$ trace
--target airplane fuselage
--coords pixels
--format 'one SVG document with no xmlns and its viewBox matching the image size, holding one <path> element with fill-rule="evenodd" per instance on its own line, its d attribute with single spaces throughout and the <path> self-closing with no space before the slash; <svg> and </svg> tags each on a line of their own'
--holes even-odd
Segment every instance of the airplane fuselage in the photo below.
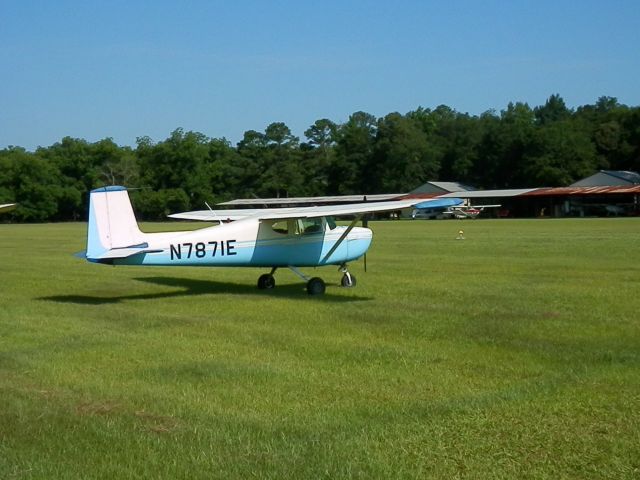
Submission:
<svg viewBox="0 0 640 480">
<path fill-rule="evenodd" d="M 145 252 L 124 258 L 103 259 L 99 262 L 117 265 L 199 266 L 242 266 L 253 267 L 316 266 L 345 263 L 361 257 L 371 245 L 372 233 L 368 228 L 354 227 L 329 257 L 325 257 L 348 228 L 344 226 L 331 227 L 323 217 L 316 226 L 316 231 L 305 231 L 303 226 L 289 222 L 284 222 L 284 229 L 274 229 L 272 225 L 249 219 L 191 231 L 164 233 L 148 233 L 143 235 L 146 244 Z"/>
<path fill-rule="evenodd" d="M 355 227 L 365 213 L 392 211 L 413 206 L 416 201 L 408 200 L 344 205 L 238 211 L 198 211 L 173 214 L 173 218 L 217 222 L 217 226 L 211 226 L 196 230 L 149 233 L 140 231 L 126 187 L 118 186 L 107 186 L 92 190 L 90 194 L 87 236 L 87 248 L 83 255 L 89 262 L 116 265 L 173 266 L 269 267 L 271 272 L 260 275 L 257 283 L 258 289 L 267 290 L 275 287 L 274 273 L 281 267 L 286 267 L 305 280 L 307 293 L 318 296 L 325 292 L 326 285 L 320 277 L 307 277 L 297 267 L 314 267 L 326 265 L 338 265 L 343 275 L 340 284 L 343 288 L 356 286 L 356 278 L 348 269 L 347 263 L 364 256 L 372 241 L 372 232 L 367 228 Z M 337 226 L 332 217 L 337 215 L 354 217 L 349 226 Z"/>
</svg>

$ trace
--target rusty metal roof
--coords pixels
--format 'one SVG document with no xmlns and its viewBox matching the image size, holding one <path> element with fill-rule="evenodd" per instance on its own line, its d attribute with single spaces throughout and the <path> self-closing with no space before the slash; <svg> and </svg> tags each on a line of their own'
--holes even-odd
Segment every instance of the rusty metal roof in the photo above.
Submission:
<svg viewBox="0 0 640 480">
<path fill-rule="evenodd" d="M 463 198 L 508 197 L 550 196 L 585 195 L 631 194 L 640 194 L 640 185 L 635 185 L 631 186 L 603 186 L 581 187 L 559 187 L 547 188 L 525 189 L 482 190 L 449 193 L 445 194 L 410 194 L 403 197 L 405 199 L 418 198 L 438 198 L 459 197 Z"/>
<path fill-rule="evenodd" d="M 604 186 L 582 187 L 566 187 L 544 188 L 534 190 L 523 194 L 522 196 L 550 196 L 573 195 L 595 195 L 618 194 L 640 194 L 640 185 L 636 185 L 632 186 Z"/>
</svg>

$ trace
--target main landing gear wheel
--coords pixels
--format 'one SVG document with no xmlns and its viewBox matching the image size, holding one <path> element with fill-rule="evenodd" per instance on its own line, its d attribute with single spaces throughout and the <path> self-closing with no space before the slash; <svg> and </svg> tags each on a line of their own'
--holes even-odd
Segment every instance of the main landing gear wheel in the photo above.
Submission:
<svg viewBox="0 0 640 480">
<path fill-rule="evenodd" d="M 321 295 L 325 293 L 326 286 L 324 282 L 321 278 L 317 277 L 313 277 L 308 281 L 306 289 L 309 295 Z"/>
<path fill-rule="evenodd" d="M 275 286 L 275 279 L 273 275 L 271 274 L 264 274 L 260 276 L 258 280 L 258 284 L 257 284 L 259 289 L 273 289 Z"/>
<path fill-rule="evenodd" d="M 356 285 L 356 278 L 353 274 L 346 272 L 345 272 L 341 280 L 341 283 L 342 287 L 355 287 Z"/>
</svg>

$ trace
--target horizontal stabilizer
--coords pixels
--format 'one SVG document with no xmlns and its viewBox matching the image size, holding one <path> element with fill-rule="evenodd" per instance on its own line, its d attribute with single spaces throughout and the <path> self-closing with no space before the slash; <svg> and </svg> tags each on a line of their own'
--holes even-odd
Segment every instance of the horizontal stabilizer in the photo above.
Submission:
<svg viewBox="0 0 640 480">
<path fill-rule="evenodd" d="M 109 250 L 102 254 L 97 257 L 96 260 L 109 260 L 123 258 L 127 258 L 139 254 L 154 253 L 158 253 L 163 251 L 146 248 L 132 247 L 126 247 L 124 248 L 117 248 Z"/>
</svg>

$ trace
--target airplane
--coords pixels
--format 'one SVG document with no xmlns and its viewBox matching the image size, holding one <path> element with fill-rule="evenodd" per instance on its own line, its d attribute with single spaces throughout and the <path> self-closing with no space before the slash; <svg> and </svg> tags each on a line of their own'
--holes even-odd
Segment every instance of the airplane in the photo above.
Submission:
<svg viewBox="0 0 640 480">
<path fill-rule="evenodd" d="M 452 215 L 456 218 L 462 219 L 467 218 L 475 219 L 483 212 L 485 208 L 498 208 L 502 206 L 499 203 L 494 205 L 463 205 L 450 207 L 447 211 L 443 212 L 444 214 Z"/>
<path fill-rule="evenodd" d="M 449 200 L 459 200 L 455 199 L 443 198 L 419 203 L 415 205 L 411 215 L 413 219 L 423 218 L 430 219 L 444 218 L 448 216 L 461 219 L 468 218 L 476 219 L 485 208 L 496 208 L 502 205 L 468 205 L 458 202 L 449 202 Z M 437 202 L 434 200 L 440 200 Z"/>
<path fill-rule="evenodd" d="M 274 273 L 280 268 L 289 268 L 306 282 L 306 290 L 311 296 L 325 293 L 325 282 L 319 277 L 310 278 L 298 270 L 299 267 L 313 267 L 336 264 L 342 273 L 341 285 L 345 287 L 356 286 L 356 277 L 348 271 L 347 263 L 363 256 L 371 244 L 372 234 L 371 229 L 354 226 L 367 213 L 390 211 L 412 207 L 419 199 L 327 206 L 216 211 L 210 210 L 187 212 L 169 215 L 173 218 L 219 222 L 199 230 L 146 233 L 140 232 L 126 187 L 108 186 L 95 189 L 90 192 L 87 249 L 80 255 L 90 262 L 114 265 L 265 267 L 272 269 L 258 278 L 258 289 L 273 289 L 275 285 Z M 336 226 L 333 216 L 356 215 L 348 226 Z"/>
<path fill-rule="evenodd" d="M 12 203 L 8 204 L 4 204 L 0 205 L 0 212 L 5 213 L 3 212 L 8 212 L 14 209 L 18 205 L 15 203 Z"/>
</svg>

